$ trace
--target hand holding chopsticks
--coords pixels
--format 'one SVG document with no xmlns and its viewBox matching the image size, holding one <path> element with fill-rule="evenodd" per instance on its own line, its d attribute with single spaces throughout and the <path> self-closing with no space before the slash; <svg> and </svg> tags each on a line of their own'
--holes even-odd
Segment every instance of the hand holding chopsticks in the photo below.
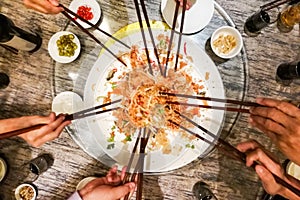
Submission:
<svg viewBox="0 0 300 200">
<path fill-rule="evenodd" d="M 93 180 L 88 183 L 81 189 L 77 192 L 79 193 L 81 198 L 85 200 L 93 200 L 97 199 L 114 200 L 124 198 L 125 195 L 133 193 L 136 185 L 134 182 L 127 183 L 125 184 L 121 184 L 122 180 L 125 175 L 126 168 L 125 166 L 122 170 L 120 175 L 116 166 L 113 166 L 109 171 L 105 177 L 100 177 Z"/>
<path fill-rule="evenodd" d="M 287 182 L 298 186 L 299 189 L 300 185 L 300 181 L 288 175 L 283 171 L 285 171 L 279 162 L 272 153 L 264 149 L 262 145 L 256 141 L 252 140 L 250 141 L 244 142 L 237 145 L 237 149 L 238 149 L 242 152 L 247 152 L 247 160 L 246 165 L 253 167 L 260 178 L 267 193 L 272 194 L 278 194 L 288 199 L 300 199 L 299 194 L 297 197 L 297 190 L 294 195 L 292 192 L 287 190 L 288 186 L 284 185 L 284 183 L 280 183 L 280 180 L 276 177 L 280 177 Z M 278 176 L 274 177 L 275 181 L 273 180 L 272 173 Z"/>
<path fill-rule="evenodd" d="M 88 24 L 95 28 L 97 27 L 93 24 L 84 19 L 83 18 L 67 8 L 61 4 L 58 5 L 63 8 L 62 14 L 68 18 L 71 21 L 85 33 L 89 36 L 103 48 L 108 52 L 115 58 L 119 61 L 125 66 L 127 66 L 125 62 L 122 60 L 116 55 L 99 40 L 91 33 L 81 25 L 80 25 L 74 17 L 76 17 Z M 120 43 L 128 48 L 128 46 L 122 42 L 104 31 L 101 30 L 102 29 L 97 28 L 98 31 L 99 29 L 103 33 L 107 35 Z"/>
<path fill-rule="evenodd" d="M 24 139 L 29 145 L 36 147 L 40 146 L 46 142 L 54 139 L 58 137 L 65 126 L 67 126 L 71 121 L 64 121 L 64 116 L 62 115 L 56 116 L 55 113 L 52 113 L 48 116 L 25 116 L 17 118 L 13 118 L 0 120 L 0 139 L 3 139 L 17 135 Z M 15 130 L 11 131 L 4 133 L 4 132 L 9 130 Z"/>
<path fill-rule="evenodd" d="M 170 120 L 168 122 L 172 123 L 182 129 L 208 144 L 214 146 L 221 151 L 226 155 L 234 159 L 243 163 L 246 163 L 246 154 L 240 151 L 227 142 L 218 137 L 200 125 L 193 121 L 187 117 L 176 111 L 176 113 L 193 125 L 198 128 L 213 139 L 213 141 L 207 139 L 192 131 L 177 123 Z M 300 198 L 300 190 L 296 188 L 292 185 L 281 178 L 275 174 L 271 173 L 275 181 L 279 184 L 283 186 L 292 192 Z M 251 167 L 255 168 L 259 163 L 255 162 L 254 161 Z"/>
<path fill-rule="evenodd" d="M 49 116 L 50 119 L 48 121 L 42 120 L 43 121 L 38 121 L 38 123 L 32 123 L 26 127 L 25 125 L 25 128 L 21 128 L 7 132 L 0 133 L 0 140 L 26 133 L 40 129 L 53 130 L 53 127 L 59 127 L 58 131 L 55 131 L 55 135 L 56 137 L 51 136 L 47 134 L 45 136 L 45 131 L 42 130 L 42 132 L 47 141 L 56 138 L 66 125 L 68 125 L 70 120 L 79 119 L 96 115 L 113 111 L 117 109 L 119 109 L 119 107 L 110 108 L 97 111 L 98 109 L 105 108 L 110 105 L 115 104 L 120 102 L 122 100 L 116 100 L 111 102 L 110 102 L 94 107 L 83 110 L 72 114 L 60 115 L 57 118 L 54 114 L 54 113 Z M 36 144 L 34 143 L 35 146 L 40 146 L 40 144 L 45 142 L 39 142 Z M 51 122 L 56 122 L 58 119 L 57 123 L 53 124 L 47 124 Z M 63 126 L 58 126 L 61 124 L 57 124 L 59 121 L 62 125 Z M 14 123 L 12 118 L 10 123 Z M 28 136 L 29 138 L 32 136 Z M 37 137 L 40 138 L 41 136 Z M 48 133 L 47 130 L 46 133 Z"/>
</svg>

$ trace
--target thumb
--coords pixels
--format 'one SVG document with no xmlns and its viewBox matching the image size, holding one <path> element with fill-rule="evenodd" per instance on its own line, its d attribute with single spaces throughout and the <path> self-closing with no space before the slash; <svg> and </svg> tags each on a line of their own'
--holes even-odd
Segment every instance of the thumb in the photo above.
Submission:
<svg viewBox="0 0 300 200">
<path fill-rule="evenodd" d="M 112 188 L 112 190 L 111 191 L 114 196 L 113 198 L 115 199 L 119 199 L 123 197 L 127 194 L 133 190 L 134 190 L 135 186 L 135 183 L 133 182 L 129 182 L 131 183 L 127 183 L 123 185 Z"/>
</svg>

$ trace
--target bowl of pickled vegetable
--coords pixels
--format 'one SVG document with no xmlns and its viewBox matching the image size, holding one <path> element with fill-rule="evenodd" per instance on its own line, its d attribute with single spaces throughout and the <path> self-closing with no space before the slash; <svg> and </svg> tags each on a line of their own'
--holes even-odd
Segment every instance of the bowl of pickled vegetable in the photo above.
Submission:
<svg viewBox="0 0 300 200">
<path fill-rule="evenodd" d="M 62 31 L 54 34 L 50 39 L 48 45 L 48 50 L 51 57 L 56 61 L 60 63 L 69 63 L 75 60 L 78 56 L 80 52 L 80 42 L 76 35 L 75 34 L 68 31 Z"/>
</svg>

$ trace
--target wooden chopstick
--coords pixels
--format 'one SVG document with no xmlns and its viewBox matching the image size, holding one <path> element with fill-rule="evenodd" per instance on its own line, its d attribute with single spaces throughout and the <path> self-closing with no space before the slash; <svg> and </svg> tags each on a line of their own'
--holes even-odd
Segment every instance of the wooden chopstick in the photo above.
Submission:
<svg viewBox="0 0 300 200">
<path fill-rule="evenodd" d="M 63 5 L 61 4 L 58 5 L 63 8 L 66 12 L 71 14 L 82 21 L 94 28 L 98 30 L 104 34 L 118 42 L 124 46 L 129 49 L 131 49 L 130 46 L 129 46 L 115 37 L 105 31 L 101 29 L 97 26 L 94 24 L 93 24 L 89 21 L 80 16 L 74 12 Z"/>
<path fill-rule="evenodd" d="M 154 53 L 156 57 L 157 61 L 160 71 L 161 75 L 163 75 L 162 67 L 160 62 L 158 52 L 154 41 L 154 37 L 152 31 L 149 19 L 146 8 L 144 1 L 145 0 L 140 0 L 141 5 L 144 16 L 147 26 L 150 36 L 152 44 L 154 49 Z"/>
<path fill-rule="evenodd" d="M 185 116 L 176 111 L 176 113 L 181 114 L 179 115 L 183 117 L 188 120 L 187 121 L 191 123 L 201 130 L 205 133 L 209 134 L 214 139 L 214 143 L 204 138 L 192 131 L 175 122 L 171 120 L 168 121 L 170 122 L 198 138 L 207 143 L 211 145 L 213 145 L 220 150 L 226 155 L 243 163 L 247 162 L 246 161 L 246 154 L 240 151 L 224 140 L 218 137 L 200 125 L 194 122 Z M 299 190 L 271 172 L 276 182 L 287 188 L 293 192 L 300 197 L 300 190 Z M 259 164 L 255 161 L 251 167 L 255 170 L 255 166 Z"/>
<path fill-rule="evenodd" d="M 65 117 L 64 121 L 70 121 L 76 119 L 81 119 L 87 117 L 104 113 L 113 111 L 119 109 L 119 107 L 112 108 L 104 110 L 94 112 L 90 112 L 91 110 L 93 110 L 105 107 L 106 106 L 111 105 L 120 101 L 121 100 L 118 100 L 104 104 L 91 108 L 86 109 L 73 114 L 66 114 Z M 0 140 L 3 139 L 9 138 L 15 136 L 31 131 L 38 129 L 46 125 L 47 124 L 38 124 L 36 125 L 11 131 L 3 133 L 0 134 Z M 91 113 L 84 113 L 85 111 L 86 111 Z"/>
<path fill-rule="evenodd" d="M 143 40 L 144 45 L 147 58 L 150 74 L 153 75 L 153 71 L 152 69 L 151 62 L 148 49 L 147 44 L 147 43 L 144 30 L 142 20 L 140 11 L 139 7 L 138 0 L 134 0 L 134 2 L 135 6 L 138 19 L 141 32 Z"/>
<path fill-rule="evenodd" d="M 131 154 L 127 167 L 127 168 L 124 179 L 123 180 L 123 184 L 130 181 L 130 170 L 133 160 L 133 159 L 135 155 L 138 144 L 140 140 L 141 134 L 141 130 L 140 128 L 138 136 L 134 145 L 134 147 Z"/>
<path fill-rule="evenodd" d="M 176 102 L 170 101 L 166 101 L 167 104 L 173 104 L 178 105 L 189 106 L 203 108 L 219 110 L 224 110 L 234 112 L 246 113 L 250 113 L 249 109 L 238 108 L 230 107 L 213 106 L 208 105 L 194 104 L 184 102 L 174 101 Z"/>
<path fill-rule="evenodd" d="M 17 55 L 18 54 L 18 50 L 12 47 L 6 45 L 0 44 L 0 46 L 11 52 L 12 52 L 12 53 Z"/>
<path fill-rule="evenodd" d="M 184 24 L 185 14 L 187 2 L 187 0 L 183 0 L 182 16 L 181 21 L 179 36 L 178 41 L 177 51 L 176 55 L 175 68 L 175 72 L 177 69 L 178 62 L 180 50 L 181 45 L 182 35 Z"/>
<path fill-rule="evenodd" d="M 72 114 L 72 115 L 76 117 L 76 116 L 80 116 L 81 115 L 89 112 L 92 111 L 108 106 L 113 104 L 118 103 L 122 101 L 121 99 L 117 100 L 116 100 L 106 103 L 90 108 L 79 111 Z"/>
<path fill-rule="evenodd" d="M 167 55 L 165 69 L 164 73 L 164 77 L 168 76 L 167 75 L 167 73 L 168 61 L 170 56 L 173 40 L 175 30 L 177 19 L 179 8 L 180 4 L 178 0 L 175 0 L 176 4 L 174 13 L 172 26 L 170 38 L 168 46 Z"/>
<path fill-rule="evenodd" d="M 254 107 L 263 106 L 259 104 L 254 102 L 241 101 L 237 100 L 227 99 L 214 98 L 210 97 L 197 96 L 191 95 L 182 94 L 172 93 L 164 92 L 160 92 L 161 95 L 173 96 L 177 97 L 181 97 L 195 99 L 209 101 L 219 102 L 223 103 L 227 103 L 239 105 Z"/>
<path fill-rule="evenodd" d="M 125 66 L 127 66 L 123 61 L 110 50 L 103 44 L 92 34 L 77 22 L 77 20 L 76 20 L 72 17 L 65 11 L 62 11 L 63 16 L 64 15 L 78 27 L 85 33 L 88 35 L 95 41 L 100 45 L 114 57 L 119 61 Z"/>
<path fill-rule="evenodd" d="M 145 158 L 145 149 L 147 145 L 148 141 L 149 138 L 151 133 L 150 130 L 146 134 L 147 130 L 144 128 L 143 132 L 143 136 L 141 138 L 141 134 L 142 130 L 140 128 L 139 133 L 139 134 L 134 146 L 127 168 L 127 170 L 125 176 L 123 180 L 123 184 L 130 181 L 133 182 L 137 179 L 137 189 L 136 198 L 137 200 L 141 200 L 142 199 L 143 181 L 144 158 Z M 138 160 L 135 166 L 134 170 L 132 174 L 129 173 L 135 153 L 137 149 L 137 146 L 140 141 L 140 148 Z M 124 200 L 128 200 L 129 196 L 129 194 L 124 197 Z M 130 176 L 131 174 L 131 178 L 129 178 Z"/>
<path fill-rule="evenodd" d="M 260 7 L 262 11 L 267 11 L 272 9 L 281 5 L 289 2 L 293 0 L 275 0 L 271 2 L 264 5 Z"/>
</svg>

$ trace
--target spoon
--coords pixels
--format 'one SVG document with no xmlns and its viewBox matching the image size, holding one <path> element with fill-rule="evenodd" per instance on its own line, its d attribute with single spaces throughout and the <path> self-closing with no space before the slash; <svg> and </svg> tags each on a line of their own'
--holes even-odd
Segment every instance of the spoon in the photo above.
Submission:
<svg viewBox="0 0 300 200">
<path fill-rule="evenodd" d="M 213 193 L 211 191 L 206 183 L 200 181 L 196 183 L 195 183 L 193 187 L 193 192 L 197 200 L 217 200 L 217 199 Z"/>
</svg>

